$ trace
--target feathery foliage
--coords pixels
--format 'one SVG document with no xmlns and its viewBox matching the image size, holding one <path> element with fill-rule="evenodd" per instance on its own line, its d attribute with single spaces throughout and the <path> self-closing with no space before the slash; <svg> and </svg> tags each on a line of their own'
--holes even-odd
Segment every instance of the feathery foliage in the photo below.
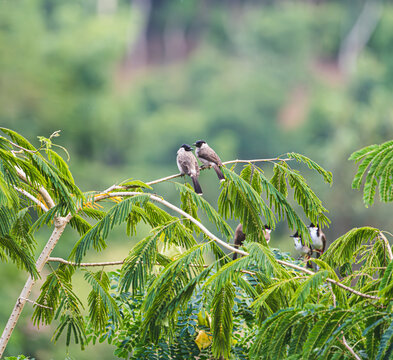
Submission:
<svg viewBox="0 0 393 360">
<path fill-rule="evenodd" d="M 116 303 L 109 293 L 110 281 L 108 275 L 102 270 L 94 273 L 86 270 L 85 278 L 92 287 L 92 289 L 88 297 L 90 323 L 96 333 L 100 333 L 104 332 L 110 318 L 112 324 L 115 326 L 120 322 L 120 314 Z"/>
<path fill-rule="evenodd" d="M 379 185 L 379 189 L 380 201 L 385 202 L 391 202 L 393 198 L 392 172 L 393 168 L 393 141 L 388 141 L 379 145 L 374 144 L 361 149 L 351 154 L 349 160 L 355 161 L 355 163 L 361 162 L 358 168 L 352 183 L 352 188 L 359 190 L 364 179 L 363 200 L 366 207 L 373 204 L 377 186 Z"/>
<path fill-rule="evenodd" d="M 232 309 L 234 302 L 235 293 L 233 285 L 229 282 L 228 282 L 214 293 L 212 307 L 212 330 L 213 336 L 212 351 L 215 357 L 219 358 L 220 357 L 229 358 L 230 355 L 233 323 Z"/>
<path fill-rule="evenodd" d="M 209 359 L 350 359 L 355 352 L 361 358 L 389 359 L 393 352 L 392 300 L 393 296 L 393 264 L 386 240 L 380 230 L 372 227 L 355 228 L 337 239 L 319 259 L 310 259 L 318 271 L 312 272 L 303 268 L 304 264 L 277 249 L 272 250 L 263 235 L 264 223 L 274 229 L 278 221 L 286 221 L 290 229 L 296 229 L 307 242 L 311 240 L 302 216 L 323 227 L 328 225 L 327 211 L 300 171 L 291 168 L 286 160 L 273 161 L 273 176 L 269 180 L 265 175 L 265 169 L 252 164 L 245 165 L 238 175 L 233 169 L 221 167 L 226 179 L 221 185 L 217 208 L 195 193 L 190 186 L 176 183 L 182 210 L 198 221 L 207 220 L 228 243 L 233 233 L 226 220 L 233 217 L 242 224 L 246 237 L 242 248 L 249 254 L 232 261 L 228 253 L 229 245 L 224 249 L 210 238 L 195 224 L 174 211 L 169 213 L 151 200 L 153 188 L 138 180 L 128 180 L 100 198 L 95 192 L 82 194 L 77 187 L 65 160 L 56 152 L 52 140 L 56 132 L 48 139 L 40 138 L 41 146 L 36 148 L 20 135 L 7 129 L 0 129 L 7 137 L 0 137 L 0 260 L 10 259 L 34 275 L 35 268 L 32 254 L 36 246 L 33 234 L 44 225 L 55 226 L 60 218 L 67 218 L 80 237 L 69 257 L 79 264 L 89 249 L 103 250 L 114 226 L 124 225 L 126 233 L 138 238 L 137 244 L 131 248 L 121 269 L 110 276 L 102 269 L 98 271 L 84 271 L 89 290 L 87 315 L 84 319 L 82 301 L 73 290 L 72 277 L 79 267 L 63 264 L 52 270 L 42 286 L 33 315 L 35 325 L 59 322 L 53 338 L 57 341 L 64 333 L 67 346 L 73 341 L 84 345 L 91 339 L 110 342 L 116 345 L 115 356 L 121 358 L 150 359 L 192 358 Z M 391 199 L 392 142 L 363 149 L 353 154 L 351 160 L 362 161 L 354 180 L 354 187 L 359 188 L 365 177 L 365 203 L 371 205 L 378 182 L 383 202 Z M 332 184 L 332 174 L 304 155 L 288 152 L 288 157 L 317 172 L 327 184 Z M 137 226 L 141 221 L 150 228 L 150 233 L 143 238 L 138 237 Z M 177 253 L 169 257 L 165 250 L 176 247 Z M 109 197 L 110 208 L 97 203 Z M 130 196 L 124 192 L 133 187 L 137 195 Z M 294 210 L 299 204 L 303 215 Z M 38 218 L 32 226 L 30 219 Z M 295 198 L 288 199 L 291 191 Z"/>
</svg>

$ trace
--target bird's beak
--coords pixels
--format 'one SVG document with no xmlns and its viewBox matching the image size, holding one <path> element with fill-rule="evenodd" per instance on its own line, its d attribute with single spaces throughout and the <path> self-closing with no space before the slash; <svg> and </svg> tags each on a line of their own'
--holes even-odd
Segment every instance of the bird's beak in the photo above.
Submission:
<svg viewBox="0 0 393 360">
<path fill-rule="evenodd" d="M 196 146 L 196 143 L 193 143 L 195 144 L 193 144 L 191 145 Z"/>
</svg>

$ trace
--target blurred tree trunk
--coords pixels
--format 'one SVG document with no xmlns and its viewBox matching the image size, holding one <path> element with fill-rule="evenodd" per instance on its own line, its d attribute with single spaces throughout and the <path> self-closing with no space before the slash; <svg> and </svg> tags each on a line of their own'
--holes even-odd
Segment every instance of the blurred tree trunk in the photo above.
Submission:
<svg viewBox="0 0 393 360">
<path fill-rule="evenodd" d="M 364 4 L 363 8 L 355 23 L 341 44 L 338 56 L 338 64 L 341 71 L 344 75 L 350 75 L 356 70 L 357 60 L 373 33 L 381 17 L 382 11 L 382 6 L 379 0 L 367 0 Z"/>
</svg>

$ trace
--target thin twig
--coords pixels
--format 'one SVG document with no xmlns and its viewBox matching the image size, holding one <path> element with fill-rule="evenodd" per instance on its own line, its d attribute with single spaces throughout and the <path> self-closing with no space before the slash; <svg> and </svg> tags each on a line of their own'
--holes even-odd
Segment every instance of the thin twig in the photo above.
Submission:
<svg viewBox="0 0 393 360">
<path fill-rule="evenodd" d="M 0 137 L 4 138 L 7 141 L 13 146 L 20 149 L 20 150 L 30 153 L 34 153 L 37 151 L 33 151 L 25 148 L 17 144 L 6 138 L 2 136 Z"/>
<path fill-rule="evenodd" d="M 56 205 L 46 189 L 42 186 L 40 186 L 38 190 L 41 195 L 43 198 L 47 208 L 51 209 L 52 208 Z M 29 184 L 29 181 L 27 179 L 27 177 L 23 170 L 19 169 L 21 168 L 16 168 L 17 173 L 19 178 L 28 184 Z"/>
<path fill-rule="evenodd" d="M 46 212 L 48 211 L 48 209 L 44 204 L 31 194 L 25 190 L 17 187 L 14 184 L 14 189 L 22 194 L 26 197 L 33 201 L 35 203 L 39 206 L 40 206 L 43 211 Z"/>
<path fill-rule="evenodd" d="M 286 158 L 275 157 L 277 158 L 261 159 L 243 160 L 239 160 L 239 159 L 223 162 L 224 165 L 236 163 L 253 163 L 262 162 L 281 161 L 290 161 L 294 159 Z"/>
<path fill-rule="evenodd" d="M 380 297 L 375 296 L 362 293 L 337 281 L 330 278 L 326 278 L 326 282 L 327 281 L 346 290 L 359 296 L 365 298 L 367 298 L 375 300 L 380 300 Z M 316 274 L 312 271 L 293 264 L 280 260 L 276 259 L 277 262 L 285 266 L 287 266 L 300 271 L 313 275 Z"/>
<path fill-rule="evenodd" d="M 341 342 L 344 346 L 351 354 L 356 360 L 362 360 L 355 352 L 352 348 L 347 342 L 345 338 L 345 336 L 343 336 L 342 340 L 340 340 Z"/>
<path fill-rule="evenodd" d="M 386 237 L 381 231 L 379 234 L 379 238 L 384 242 L 385 248 L 386 248 L 388 253 L 389 259 L 391 262 L 393 259 L 393 255 L 392 250 L 390 246 L 389 242 Z"/>
<path fill-rule="evenodd" d="M 27 298 L 21 297 L 19 297 L 19 300 L 23 300 L 33 304 L 33 305 L 37 305 L 36 306 L 48 309 L 53 310 L 53 308 L 48 306 L 43 305 L 36 302 Z"/>
<path fill-rule="evenodd" d="M 293 160 L 293 159 L 276 157 L 277 158 L 262 159 L 240 160 L 238 160 L 240 159 L 223 162 L 223 165 L 225 165 L 237 163 L 251 163 L 264 162 L 279 161 L 277 160 L 284 161 L 289 161 Z M 175 174 L 165 177 L 150 181 L 145 183 L 146 185 L 150 186 L 163 182 L 177 178 L 182 176 L 182 174 L 178 173 L 179 174 Z M 112 186 L 102 192 L 103 193 L 107 193 L 113 190 L 128 189 L 136 187 L 139 187 L 136 185 L 127 186 L 117 185 L 112 185 Z M 201 166 L 200 169 L 202 171 L 208 169 L 205 167 Z"/>
<path fill-rule="evenodd" d="M 62 258 L 56 257 L 50 257 L 47 262 L 58 262 L 67 265 L 85 267 L 92 267 L 109 266 L 122 265 L 124 262 L 124 260 L 116 261 L 105 262 L 87 263 L 77 263 L 66 260 Z"/>
</svg>

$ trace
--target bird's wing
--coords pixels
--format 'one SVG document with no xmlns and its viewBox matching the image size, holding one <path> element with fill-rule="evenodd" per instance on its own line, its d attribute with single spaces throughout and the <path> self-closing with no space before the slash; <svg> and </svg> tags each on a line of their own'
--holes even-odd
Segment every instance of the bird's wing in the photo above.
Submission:
<svg viewBox="0 0 393 360">
<path fill-rule="evenodd" d="M 186 152 L 179 155 L 177 159 L 178 163 L 182 169 L 185 174 L 190 175 L 194 175 L 198 176 L 199 174 L 199 168 L 198 163 L 194 155 L 190 152 Z"/>
<path fill-rule="evenodd" d="M 215 163 L 220 166 L 222 165 L 222 161 L 213 149 L 207 146 L 205 146 L 199 150 L 198 156 L 201 158 L 211 162 Z"/>
<path fill-rule="evenodd" d="M 190 162 L 187 156 L 186 157 L 186 153 L 183 153 L 178 155 L 177 160 L 178 165 L 181 169 L 182 172 L 188 175 L 190 174 Z"/>
<path fill-rule="evenodd" d="M 322 237 L 321 235 L 323 245 L 321 251 L 323 253 L 324 253 L 326 246 L 327 240 L 325 234 L 322 233 Z"/>
</svg>

